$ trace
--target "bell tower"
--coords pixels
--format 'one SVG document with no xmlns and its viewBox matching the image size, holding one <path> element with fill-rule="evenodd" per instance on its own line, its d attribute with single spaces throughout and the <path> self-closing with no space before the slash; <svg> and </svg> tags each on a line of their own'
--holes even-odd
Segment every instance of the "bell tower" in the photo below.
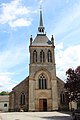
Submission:
<svg viewBox="0 0 80 120">
<path fill-rule="evenodd" d="M 30 41 L 30 47 L 29 45 L 30 56 L 29 73 L 29 111 L 49 111 L 58 110 L 58 100 L 57 83 L 56 72 L 55 61 L 54 50 L 55 48 L 54 43 L 54 39 L 53 34 L 50 40 L 49 39 L 44 32 L 44 28 L 45 29 L 43 25 L 42 11 L 40 9 L 40 21 L 38 29 L 38 33 L 34 40 L 31 34 Z"/>
</svg>

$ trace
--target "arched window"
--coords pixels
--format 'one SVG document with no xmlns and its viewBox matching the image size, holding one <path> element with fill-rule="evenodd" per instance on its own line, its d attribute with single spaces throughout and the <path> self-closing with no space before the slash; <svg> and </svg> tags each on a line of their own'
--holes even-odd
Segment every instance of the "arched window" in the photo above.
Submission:
<svg viewBox="0 0 80 120">
<path fill-rule="evenodd" d="M 43 50 L 41 50 L 40 55 L 40 62 L 45 62 L 45 54 Z"/>
<path fill-rule="evenodd" d="M 47 89 L 47 80 L 45 75 L 43 74 L 42 73 L 39 77 L 39 89 Z"/>
<path fill-rule="evenodd" d="M 52 62 L 52 54 L 50 50 L 49 49 L 47 54 L 48 60 L 48 62 Z"/>
<path fill-rule="evenodd" d="M 25 105 L 25 94 L 23 92 L 20 97 L 20 103 L 21 105 Z"/>
<path fill-rule="evenodd" d="M 60 102 L 61 104 L 65 104 L 65 96 L 63 92 L 60 94 Z"/>
<path fill-rule="evenodd" d="M 33 52 L 33 63 L 36 63 L 37 61 L 37 53 L 35 49 Z"/>
</svg>

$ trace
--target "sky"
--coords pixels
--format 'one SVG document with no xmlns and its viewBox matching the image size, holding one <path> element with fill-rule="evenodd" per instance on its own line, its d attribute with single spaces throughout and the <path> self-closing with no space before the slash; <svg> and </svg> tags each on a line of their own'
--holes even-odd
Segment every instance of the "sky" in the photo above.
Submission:
<svg viewBox="0 0 80 120">
<path fill-rule="evenodd" d="M 42 5 L 43 22 L 45 29 L 46 34 L 50 40 L 53 33 L 55 45 L 55 52 L 56 72 L 57 76 L 63 80 L 64 82 L 66 79 L 66 72 L 69 68 L 73 68 L 74 69 L 78 66 L 80 65 L 80 0 L 0 0 L 0 92 L 3 91 L 11 91 L 14 86 L 15 86 L 23 80 L 29 75 L 29 52 L 30 36 L 32 35 L 34 40 L 38 32 L 39 21 L 40 7 Z"/>
</svg>

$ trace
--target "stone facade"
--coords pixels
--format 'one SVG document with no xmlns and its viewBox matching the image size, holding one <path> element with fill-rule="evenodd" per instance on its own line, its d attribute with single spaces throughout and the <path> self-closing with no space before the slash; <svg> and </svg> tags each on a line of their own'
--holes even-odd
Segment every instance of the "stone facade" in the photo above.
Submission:
<svg viewBox="0 0 80 120">
<path fill-rule="evenodd" d="M 28 77 L 18 85 L 17 86 L 13 88 L 12 92 L 10 94 L 10 111 L 18 111 L 22 110 L 27 111 L 49 111 L 58 110 L 61 106 L 61 102 L 65 101 L 63 96 L 61 96 L 64 90 L 64 82 L 57 77 L 56 76 L 55 56 L 54 53 L 55 46 L 54 45 L 54 39 L 52 35 L 51 40 L 49 40 L 45 33 L 44 35 L 44 30 L 42 16 L 42 11 L 40 11 L 40 24 L 38 28 L 38 32 L 39 32 L 34 40 L 33 39 L 31 35 L 30 42 L 29 50 L 30 52 L 30 56 L 29 73 L 29 77 Z M 61 99 L 63 100 L 60 100 Z"/>
<path fill-rule="evenodd" d="M 12 89 L 12 91 L 9 96 L 9 111 L 19 111 L 23 109 L 25 110 L 23 111 L 28 111 L 28 104 L 29 96 L 28 98 L 29 94 L 29 89 L 28 91 L 29 87 L 29 78 L 27 77 L 28 78 L 24 78 L 26 79 L 22 81 L 22 82 Z M 25 94 L 23 95 L 25 95 L 25 104 L 21 104 L 21 95 Z"/>
</svg>

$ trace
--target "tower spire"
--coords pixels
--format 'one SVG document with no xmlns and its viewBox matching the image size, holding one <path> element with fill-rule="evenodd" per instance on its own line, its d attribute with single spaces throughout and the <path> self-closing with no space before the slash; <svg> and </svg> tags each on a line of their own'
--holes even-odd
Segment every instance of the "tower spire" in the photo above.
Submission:
<svg viewBox="0 0 80 120">
<path fill-rule="evenodd" d="M 43 25 L 42 13 L 41 6 L 40 9 L 40 23 L 38 28 L 38 32 L 43 33 L 44 33 L 44 29 L 45 29 Z"/>
</svg>

